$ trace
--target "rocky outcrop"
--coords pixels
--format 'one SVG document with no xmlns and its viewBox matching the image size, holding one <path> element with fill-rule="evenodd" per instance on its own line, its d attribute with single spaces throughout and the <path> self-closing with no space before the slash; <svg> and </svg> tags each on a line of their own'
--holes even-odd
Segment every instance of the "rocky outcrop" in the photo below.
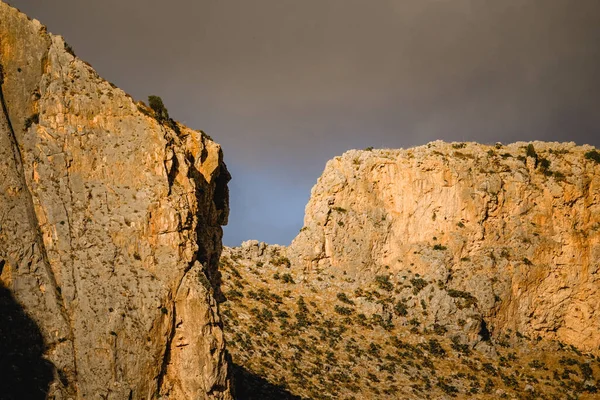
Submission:
<svg viewBox="0 0 600 400">
<path fill-rule="evenodd" d="M 39 328 L 44 341 L 43 357 L 54 365 L 54 378 L 47 395 L 58 399 L 76 398 L 147 399 L 158 397 L 231 399 L 222 331 L 215 298 L 219 296 L 218 260 L 221 250 L 222 225 L 228 221 L 228 174 L 219 145 L 202 133 L 154 116 L 152 111 L 100 77 L 89 65 L 76 57 L 61 37 L 48 34 L 44 26 L 0 1 L 0 62 L 1 66 L 0 165 L 0 279 Z"/>
<path fill-rule="evenodd" d="M 597 351 L 600 344 L 600 273 L 600 155 L 590 146 L 540 142 L 490 146 L 468 143 L 434 143 L 407 150 L 350 151 L 330 161 L 313 189 L 306 210 L 304 226 L 286 253 L 305 280 L 318 284 L 313 278 L 320 273 L 338 276 L 340 281 L 360 283 L 380 275 L 395 277 L 409 273 L 418 275 L 465 297 L 472 296 L 485 327 L 493 336 L 511 329 L 529 336 L 561 341 L 589 351 Z"/>
</svg>

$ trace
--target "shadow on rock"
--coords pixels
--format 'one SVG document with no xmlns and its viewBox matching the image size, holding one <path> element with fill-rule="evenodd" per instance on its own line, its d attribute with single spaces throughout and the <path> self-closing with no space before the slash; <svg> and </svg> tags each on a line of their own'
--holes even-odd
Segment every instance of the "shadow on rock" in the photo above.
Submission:
<svg viewBox="0 0 600 400">
<path fill-rule="evenodd" d="M 25 312 L 12 295 L 10 291 L 0 283 L 0 398 L 5 400 L 28 399 L 34 400 L 45 399 L 48 392 L 49 386 L 53 379 L 53 365 L 42 357 L 44 349 L 44 341 L 40 330 L 36 324 Z"/>
<path fill-rule="evenodd" d="M 302 398 L 294 395 L 280 386 L 271 383 L 265 379 L 259 376 L 254 374 L 243 367 L 232 363 L 235 394 L 235 398 L 238 400 L 302 400 Z"/>
</svg>

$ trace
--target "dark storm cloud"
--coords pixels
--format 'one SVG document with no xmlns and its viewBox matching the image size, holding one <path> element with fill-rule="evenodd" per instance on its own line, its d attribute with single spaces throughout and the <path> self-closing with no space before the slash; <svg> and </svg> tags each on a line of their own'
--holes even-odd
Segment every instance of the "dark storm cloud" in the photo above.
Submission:
<svg viewBox="0 0 600 400">
<path fill-rule="evenodd" d="M 406 147 L 437 139 L 489 142 L 523 140 L 573 141 L 600 145 L 600 2 L 593 0 L 234 0 L 173 1 L 131 0 L 82 1 L 78 0 L 14 0 L 10 3 L 45 22 L 51 31 L 64 35 L 81 57 L 89 61 L 104 76 L 140 99 L 154 92 L 162 96 L 172 115 L 193 127 L 204 129 L 222 144 L 235 180 L 232 184 L 232 216 L 226 239 L 230 244 L 249 237 L 286 243 L 301 225 L 302 211 L 297 199 L 304 201 L 326 160 L 352 147 Z"/>
</svg>

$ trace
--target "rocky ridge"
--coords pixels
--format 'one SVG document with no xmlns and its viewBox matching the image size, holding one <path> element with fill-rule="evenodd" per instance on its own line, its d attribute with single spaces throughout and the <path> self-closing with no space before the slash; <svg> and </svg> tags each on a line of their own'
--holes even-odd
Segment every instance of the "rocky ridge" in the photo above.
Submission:
<svg viewBox="0 0 600 400">
<path fill-rule="evenodd" d="M 78 58 L 60 36 L 50 35 L 42 24 L 0 1 L 0 175 L 0 280 L 39 328 L 44 344 L 42 357 L 52 363 L 53 379 L 41 388 L 49 398 L 103 398 L 107 399 L 192 398 L 231 399 L 231 394 L 220 319 L 215 298 L 220 297 L 218 263 L 221 250 L 222 226 L 228 219 L 228 174 L 219 145 L 201 132 L 190 129 L 170 119 L 158 118 L 154 111 L 98 76 L 91 66 Z M 19 388 L 11 387 L 19 399 Z"/>
</svg>

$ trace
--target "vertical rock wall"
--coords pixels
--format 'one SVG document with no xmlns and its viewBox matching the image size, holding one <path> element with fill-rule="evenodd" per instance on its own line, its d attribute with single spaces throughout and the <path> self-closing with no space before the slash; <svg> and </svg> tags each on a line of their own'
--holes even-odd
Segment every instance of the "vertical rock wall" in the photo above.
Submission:
<svg viewBox="0 0 600 400">
<path fill-rule="evenodd" d="M 158 395 L 174 398 L 231 398 L 221 325 L 214 296 L 219 296 L 218 260 L 221 250 L 222 225 L 228 221 L 228 173 L 219 146 L 204 134 L 173 123 L 157 122 L 151 111 L 100 77 L 89 65 L 75 57 L 62 38 L 48 34 L 42 25 L 0 1 L 0 64 L 2 68 L 0 131 L 0 279 L 39 327 L 46 343 L 45 357 L 55 365 L 55 378 L 48 394 L 57 398 L 153 398 Z"/>
</svg>

